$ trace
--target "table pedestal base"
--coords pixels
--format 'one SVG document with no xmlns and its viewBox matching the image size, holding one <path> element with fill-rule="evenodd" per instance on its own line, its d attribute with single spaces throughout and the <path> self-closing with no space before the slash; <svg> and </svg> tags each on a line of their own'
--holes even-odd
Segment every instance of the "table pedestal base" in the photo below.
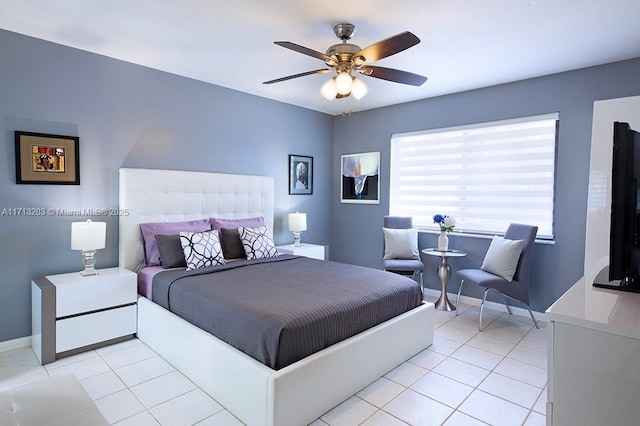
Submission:
<svg viewBox="0 0 640 426">
<path fill-rule="evenodd" d="M 451 270 L 450 266 L 447 261 L 447 257 L 443 256 L 439 265 L 438 264 L 437 273 L 441 283 L 441 294 L 439 298 L 435 303 L 435 308 L 442 311 L 455 311 L 456 307 L 449 301 L 447 294 L 447 285 L 449 281 L 451 274 Z"/>
<path fill-rule="evenodd" d="M 463 257 L 467 255 L 467 253 L 459 250 L 447 250 L 443 251 L 437 249 L 431 248 L 429 249 L 423 249 L 422 253 L 426 255 L 435 256 L 439 256 L 441 260 L 437 268 L 437 272 L 441 285 L 441 294 L 439 298 L 435 303 L 435 309 L 442 311 L 455 311 L 456 307 L 449 301 L 447 294 L 447 285 L 451 276 L 451 268 L 448 263 L 448 257 Z"/>
<path fill-rule="evenodd" d="M 435 309 L 442 311 L 444 311 L 451 312 L 456 310 L 456 308 L 448 298 L 446 293 L 442 293 L 442 294 L 434 304 L 435 304 Z"/>
</svg>

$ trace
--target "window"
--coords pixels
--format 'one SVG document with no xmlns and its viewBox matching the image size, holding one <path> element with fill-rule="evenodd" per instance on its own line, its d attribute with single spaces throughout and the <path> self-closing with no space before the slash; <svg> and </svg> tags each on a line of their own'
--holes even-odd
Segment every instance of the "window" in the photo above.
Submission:
<svg viewBox="0 0 640 426">
<path fill-rule="evenodd" d="M 525 223 L 539 226 L 537 239 L 553 240 L 554 186 L 555 154 L 559 113 L 464 126 L 392 135 L 390 166 L 390 215 L 412 216 L 415 226 L 436 229 L 432 216 L 437 213 L 454 216 L 457 220 L 456 231 L 483 234 L 504 233 L 509 223 Z"/>
</svg>

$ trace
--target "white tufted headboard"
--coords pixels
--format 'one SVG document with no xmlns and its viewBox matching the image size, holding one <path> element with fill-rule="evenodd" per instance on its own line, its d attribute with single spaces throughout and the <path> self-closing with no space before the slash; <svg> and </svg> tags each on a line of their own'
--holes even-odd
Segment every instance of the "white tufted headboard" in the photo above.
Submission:
<svg viewBox="0 0 640 426">
<path fill-rule="evenodd" d="M 273 228 L 274 206 L 274 186 L 273 177 L 184 171 L 122 168 L 119 172 L 119 265 L 128 269 L 137 271 L 144 261 L 143 247 L 139 224 L 151 222 L 172 222 L 213 217 L 229 219 L 262 216 L 271 231 Z"/>
</svg>

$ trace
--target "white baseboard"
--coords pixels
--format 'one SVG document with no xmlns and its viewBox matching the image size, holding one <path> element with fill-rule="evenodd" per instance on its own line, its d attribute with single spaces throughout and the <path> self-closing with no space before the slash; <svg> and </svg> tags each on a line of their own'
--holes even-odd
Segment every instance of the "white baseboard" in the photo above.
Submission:
<svg viewBox="0 0 640 426">
<path fill-rule="evenodd" d="M 20 338 L 1 342 L 0 343 L 0 352 L 4 352 L 7 351 L 21 348 L 26 347 L 30 347 L 32 344 L 32 337 L 30 336 Z"/>
<path fill-rule="evenodd" d="M 506 306 L 502 303 L 493 302 L 488 300 L 485 303 L 485 308 L 501 312 L 507 312 Z M 460 298 L 460 302 L 469 305 L 476 306 L 480 306 L 482 300 L 477 298 L 461 295 Z M 509 305 L 514 315 L 530 318 L 529 312 L 526 308 L 515 306 L 511 304 Z M 440 297 L 440 291 L 434 289 L 424 288 L 424 294 L 435 300 Z M 544 312 L 532 311 L 534 316 L 538 321 L 547 322 L 546 316 Z M 455 304 L 457 293 L 447 293 L 449 300 Z"/>
</svg>

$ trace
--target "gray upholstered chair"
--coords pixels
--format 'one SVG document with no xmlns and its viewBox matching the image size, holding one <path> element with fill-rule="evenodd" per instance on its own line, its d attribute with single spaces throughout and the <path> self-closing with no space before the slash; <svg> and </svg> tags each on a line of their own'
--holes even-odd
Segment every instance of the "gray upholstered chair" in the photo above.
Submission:
<svg viewBox="0 0 640 426">
<path fill-rule="evenodd" d="M 391 258 L 385 259 L 384 253 L 388 252 L 385 241 L 387 239 L 383 237 L 383 255 L 382 266 L 384 270 L 398 274 L 410 276 L 419 283 L 422 291 L 424 292 L 423 274 L 424 268 L 424 263 L 420 260 L 419 251 L 417 254 L 417 259 L 407 258 Z M 412 217 L 388 216 L 384 216 L 383 227 L 390 229 L 413 229 Z M 417 246 L 417 235 L 416 237 L 416 248 Z"/>
<path fill-rule="evenodd" d="M 458 291 L 456 305 L 458 305 L 461 292 L 464 284 L 471 284 L 480 286 L 485 288 L 484 294 L 480 308 L 479 325 L 479 330 L 482 331 L 482 314 L 488 291 L 494 290 L 501 294 L 508 312 L 511 313 L 507 298 L 520 302 L 525 305 L 536 328 L 539 328 L 536 320 L 529 306 L 529 273 L 531 261 L 531 257 L 537 231 L 537 226 L 533 226 L 520 224 L 510 224 L 504 236 L 504 240 L 523 240 L 522 249 L 517 264 L 517 266 L 511 282 L 506 279 L 494 274 L 481 269 L 466 269 L 460 270 L 454 273 L 454 277 L 461 280 L 460 287 Z"/>
</svg>

